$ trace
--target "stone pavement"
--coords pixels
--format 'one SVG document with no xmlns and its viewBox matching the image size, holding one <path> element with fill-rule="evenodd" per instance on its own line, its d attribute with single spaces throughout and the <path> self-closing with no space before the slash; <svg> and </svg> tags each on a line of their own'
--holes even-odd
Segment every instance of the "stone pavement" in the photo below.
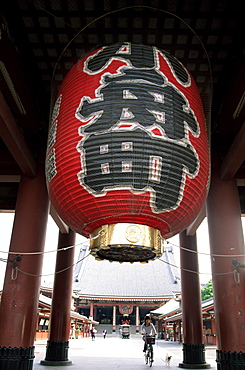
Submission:
<svg viewBox="0 0 245 370">
<path fill-rule="evenodd" d="M 105 340 L 101 335 L 97 335 L 95 342 L 88 338 L 73 339 L 69 341 L 69 359 L 73 364 L 69 366 L 44 366 L 40 364 L 40 361 L 45 359 L 46 347 L 46 341 L 39 341 L 35 342 L 35 358 L 33 370 L 59 370 L 64 369 L 79 370 L 115 370 L 119 369 L 128 370 L 136 370 L 147 369 L 148 365 L 145 365 L 143 353 L 143 341 L 140 335 L 131 335 L 129 339 L 123 339 L 115 335 L 108 335 Z M 182 352 L 182 345 L 175 342 L 169 342 L 162 340 L 156 340 L 154 347 L 154 362 L 152 368 L 159 369 L 172 369 L 170 370 L 181 369 L 177 366 L 183 361 Z M 206 348 L 206 362 L 210 364 L 212 370 L 216 370 L 215 353 L 216 349 L 213 345 Z M 165 354 L 172 355 L 170 367 L 165 364 Z"/>
</svg>

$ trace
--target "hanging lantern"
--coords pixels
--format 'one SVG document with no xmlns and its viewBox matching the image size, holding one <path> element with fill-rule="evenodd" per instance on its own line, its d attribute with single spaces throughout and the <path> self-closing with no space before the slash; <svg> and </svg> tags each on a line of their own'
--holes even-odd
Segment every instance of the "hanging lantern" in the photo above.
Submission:
<svg viewBox="0 0 245 370">
<path fill-rule="evenodd" d="M 161 256 L 163 251 L 162 238 L 168 238 L 184 230 L 197 216 L 204 204 L 207 193 L 209 178 L 209 153 L 204 114 L 198 90 L 193 78 L 181 63 L 171 55 L 154 47 L 128 43 L 124 42 L 100 48 L 81 58 L 68 73 L 61 86 L 54 109 L 50 127 L 46 163 L 46 176 L 51 201 L 58 214 L 71 229 L 91 239 L 91 253 L 97 258 L 115 261 L 144 262 Z"/>
</svg>

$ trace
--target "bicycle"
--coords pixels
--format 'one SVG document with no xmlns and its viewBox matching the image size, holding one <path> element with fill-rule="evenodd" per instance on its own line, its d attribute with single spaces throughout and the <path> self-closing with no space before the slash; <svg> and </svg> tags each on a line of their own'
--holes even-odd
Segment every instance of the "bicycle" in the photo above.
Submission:
<svg viewBox="0 0 245 370">
<path fill-rule="evenodd" d="M 145 360 L 146 366 L 149 362 L 149 366 L 151 367 L 153 362 L 154 362 L 153 355 L 153 346 L 155 343 L 155 336 L 144 336 L 144 339 L 146 343 L 146 345 Z"/>
</svg>

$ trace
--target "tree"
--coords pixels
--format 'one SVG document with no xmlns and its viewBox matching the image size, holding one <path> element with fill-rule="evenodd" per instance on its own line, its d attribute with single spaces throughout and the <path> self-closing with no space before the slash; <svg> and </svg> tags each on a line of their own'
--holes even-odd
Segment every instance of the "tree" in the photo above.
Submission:
<svg viewBox="0 0 245 370">
<path fill-rule="evenodd" d="M 209 298 L 213 297 L 213 293 L 212 280 L 210 280 L 201 291 L 202 301 L 203 301 Z"/>
</svg>

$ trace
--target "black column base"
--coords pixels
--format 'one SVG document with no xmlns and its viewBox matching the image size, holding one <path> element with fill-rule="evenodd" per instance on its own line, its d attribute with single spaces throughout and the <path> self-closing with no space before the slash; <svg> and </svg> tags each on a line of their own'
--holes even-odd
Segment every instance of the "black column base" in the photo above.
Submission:
<svg viewBox="0 0 245 370">
<path fill-rule="evenodd" d="M 196 369 L 206 369 L 210 368 L 210 364 L 205 363 L 205 349 L 204 344 L 183 344 L 183 362 L 179 364 L 180 369 L 181 368 Z"/>
<path fill-rule="evenodd" d="M 35 349 L 34 345 L 33 347 L 18 348 L 14 347 L 14 348 L 10 347 L 6 348 L 7 347 L 0 347 L 0 369 L 3 370 L 32 370 L 33 368 L 34 354 L 34 347 Z"/>
<path fill-rule="evenodd" d="M 63 342 L 47 341 L 46 351 L 46 355 L 45 360 L 41 361 L 40 363 L 41 365 L 52 366 L 68 366 L 72 364 L 72 362 L 68 360 L 68 356 L 69 342 L 67 341 Z"/>
<path fill-rule="evenodd" d="M 217 350 L 216 353 L 217 370 L 244 370 L 245 368 L 245 353 L 241 352 L 229 352 Z"/>
<path fill-rule="evenodd" d="M 49 366 L 70 366 L 72 365 L 72 361 L 51 361 L 41 360 L 40 363 L 40 365 Z"/>
</svg>

